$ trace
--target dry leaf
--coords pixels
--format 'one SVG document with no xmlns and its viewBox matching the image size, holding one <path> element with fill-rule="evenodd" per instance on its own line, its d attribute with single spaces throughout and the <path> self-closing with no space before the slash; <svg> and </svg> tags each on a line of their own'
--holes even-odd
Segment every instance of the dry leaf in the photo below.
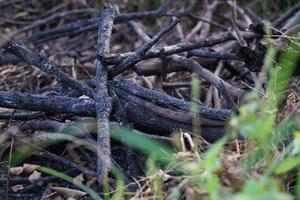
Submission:
<svg viewBox="0 0 300 200">
<path fill-rule="evenodd" d="M 23 167 L 13 167 L 11 168 L 10 169 L 10 173 L 16 175 L 20 175 L 23 171 Z"/>
<path fill-rule="evenodd" d="M 10 188 L 15 192 L 19 191 L 24 189 L 23 185 L 19 184 L 15 185 Z"/>
<path fill-rule="evenodd" d="M 51 187 L 50 189 L 67 197 L 75 197 L 73 198 L 85 196 L 88 193 L 82 192 L 83 191 L 68 188 L 58 187 Z"/>
<path fill-rule="evenodd" d="M 41 177 L 41 173 L 35 170 L 28 178 L 28 181 L 32 182 L 40 178 Z"/>
<path fill-rule="evenodd" d="M 39 166 L 40 165 L 30 164 L 25 163 L 24 162 L 23 167 L 24 172 L 31 173 L 36 170 Z"/>
<path fill-rule="evenodd" d="M 73 179 L 73 183 L 75 184 L 79 184 L 83 182 L 84 181 L 83 174 L 82 172 L 81 174 L 80 174 Z"/>
<path fill-rule="evenodd" d="M 89 99 L 91 98 L 85 95 L 83 95 L 78 98 L 80 99 Z"/>
</svg>

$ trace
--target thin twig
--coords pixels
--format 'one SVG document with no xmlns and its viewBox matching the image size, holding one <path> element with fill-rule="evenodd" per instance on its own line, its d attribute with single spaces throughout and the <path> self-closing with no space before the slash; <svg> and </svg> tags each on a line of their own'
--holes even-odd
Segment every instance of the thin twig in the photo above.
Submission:
<svg viewBox="0 0 300 200">
<path fill-rule="evenodd" d="M 9 52 L 19 57 L 25 61 L 25 62 L 38 68 L 45 72 L 57 80 L 62 83 L 63 86 L 75 89 L 91 97 L 93 93 L 92 89 L 85 84 L 78 81 L 74 79 L 69 75 L 65 73 L 58 68 L 53 64 L 49 62 L 49 61 L 39 54 L 31 51 L 25 47 L 19 44 L 13 42 L 9 42 L 4 48 Z"/>
<path fill-rule="evenodd" d="M 229 94 L 234 97 L 237 98 L 241 97 L 245 92 L 245 91 L 239 88 L 235 87 L 224 81 L 220 78 L 208 70 L 204 68 L 198 63 L 195 61 L 194 60 L 185 58 L 180 56 L 174 55 L 173 57 L 172 55 L 172 60 L 177 63 L 179 63 L 190 71 L 194 72 L 204 79 L 206 80 L 213 85 L 218 88 L 220 81 L 223 81 L 225 86 L 228 91 Z"/>
<path fill-rule="evenodd" d="M 272 24 L 275 27 L 279 27 L 277 28 L 281 27 L 284 22 L 292 15 L 299 10 L 300 10 L 300 2 L 295 5 L 291 7 L 283 14 L 279 17 L 274 20 Z"/>
<path fill-rule="evenodd" d="M 126 70 L 130 68 L 135 64 L 142 60 L 146 52 L 147 51 L 156 43 L 158 42 L 161 37 L 162 37 L 167 33 L 174 28 L 179 21 L 179 19 L 176 19 L 176 20 L 172 22 L 167 26 L 164 28 L 159 32 L 150 40 L 144 44 L 139 48 L 132 54 L 123 60 L 120 64 L 113 68 L 115 69 L 110 72 L 111 77 L 114 77 Z"/>
<path fill-rule="evenodd" d="M 243 59 L 238 56 L 234 54 L 229 53 L 217 52 L 210 51 L 196 50 L 192 50 L 188 52 L 188 55 L 189 57 L 194 56 L 208 58 L 215 58 L 223 60 L 238 60 L 242 61 Z"/>
<path fill-rule="evenodd" d="M 191 13 L 190 12 L 189 16 L 194 19 L 205 22 L 206 23 L 212 24 L 211 25 L 219 28 L 226 31 L 228 30 L 228 27 L 225 26 L 215 22 L 207 20 L 207 19 L 200 17 L 197 16 Z"/>
<path fill-rule="evenodd" d="M 154 58 L 162 56 L 166 56 L 188 51 L 195 49 L 204 47 L 208 47 L 224 42 L 231 40 L 235 40 L 236 39 L 232 34 L 231 32 L 225 32 L 216 35 L 205 38 L 195 42 L 196 43 L 187 42 L 183 42 L 173 45 L 162 47 L 150 49 L 143 57 L 142 59 L 145 60 Z M 109 63 L 110 64 L 117 64 L 121 62 L 127 57 L 128 57 L 134 54 L 136 52 L 128 52 L 126 53 L 105 55 L 105 62 Z M 242 37 L 245 39 L 249 39 L 257 37 L 261 35 L 255 33 L 249 32 L 242 32 Z M 114 69 L 112 69 L 112 73 L 115 73 Z"/>
<path fill-rule="evenodd" d="M 91 169 L 90 169 L 86 167 L 81 166 L 78 164 L 70 160 L 47 151 L 43 151 L 35 153 L 32 155 L 44 157 L 49 159 L 52 160 L 60 162 L 67 166 L 77 170 L 85 174 L 92 176 L 96 176 L 96 172 Z"/>
<path fill-rule="evenodd" d="M 11 37 L 15 38 L 18 35 L 25 32 L 30 30 L 36 27 L 40 26 L 44 24 L 50 23 L 50 21 L 56 20 L 59 18 L 64 18 L 69 15 L 84 14 L 97 14 L 99 11 L 97 9 L 87 8 L 85 9 L 77 9 L 69 11 L 62 12 L 58 12 L 54 13 L 54 14 L 42 19 L 40 19 L 29 25 L 23 27 L 16 31 L 11 34 Z"/>
<path fill-rule="evenodd" d="M 86 20 L 81 20 L 71 23 L 66 24 L 62 26 L 51 30 L 46 32 L 37 33 L 29 37 L 22 38 L 20 41 L 23 43 L 40 43 L 66 36 L 72 36 L 80 34 L 80 33 L 97 29 L 99 21 L 98 18 L 93 18 Z M 188 8 L 182 12 L 168 12 L 167 9 L 175 0 L 167 0 L 162 6 L 156 10 L 153 10 L 141 12 L 137 12 L 121 14 L 116 16 L 114 22 L 116 24 L 125 23 L 131 20 L 147 18 L 148 17 L 162 17 L 166 16 L 170 17 L 177 16 L 175 17 L 187 16 L 190 8 Z"/>
</svg>

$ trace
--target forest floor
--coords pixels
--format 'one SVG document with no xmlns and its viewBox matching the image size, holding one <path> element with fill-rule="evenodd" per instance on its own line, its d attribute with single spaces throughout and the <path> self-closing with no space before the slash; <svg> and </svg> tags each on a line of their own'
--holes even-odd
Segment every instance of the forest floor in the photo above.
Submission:
<svg viewBox="0 0 300 200">
<path fill-rule="evenodd" d="M 296 0 L 267 0 L 263 1 L 241 0 L 220 1 L 216 0 L 167 0 L 135 1 L 115 0 L 106 4 L 102 1 L 76 0 L 57 1 L 35 0 L 0 0 L 0 189 L 1 199 L 235 199 L 239 200 L 254 199 L 300 199 L 300 88 L 300 3 Z"/>
</svg>

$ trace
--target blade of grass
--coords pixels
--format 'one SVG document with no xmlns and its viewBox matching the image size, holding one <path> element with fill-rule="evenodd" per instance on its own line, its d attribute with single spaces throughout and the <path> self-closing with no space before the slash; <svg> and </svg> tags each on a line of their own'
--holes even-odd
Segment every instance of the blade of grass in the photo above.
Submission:
<svg viewBox="0 0 300 200">
<path fill-rule="evenodd" d="M 83 184 L 75 181 L 74 180 L 73 178 L 63 173 L 57 171 L 53 169 L 41 166 L 38 166 L 36 170 L 40 172 L 41 172 L 57 177 L 62 179 L 68 182 L 73 184 L 81 189 L 92 197 L 93 199 L 98 200 L 102 200 L 102 199 L 95 191 Z"/>
<path fill-rule="evenodd" d="M 169 163 L 172 159 L 172 154 L 176 152 L 172 149 L 161 143 L 155 141 L 140 134 L 136 134 L 131 130 L 124 127 L 121 127 L 115 124 L 112 124 L 112 128 L 113 130 L 111 133 L 111 137 L 136 149 L 150 156 L 155 158 L 160 161 L 164 162 L 165 164 Z"/>
</svg>

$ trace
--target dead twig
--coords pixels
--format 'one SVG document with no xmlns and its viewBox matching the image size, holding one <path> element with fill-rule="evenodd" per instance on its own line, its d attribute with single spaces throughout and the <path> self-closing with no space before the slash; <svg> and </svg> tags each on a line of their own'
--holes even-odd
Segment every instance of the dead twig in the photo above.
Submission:
<svg viewBox="0 0 300 200">
<path fill-rule="evenodd" d="M 103 9 L 102 15 L 100 19 L 98 35 L 98 51 L 97 49 L 98 58 L 96 61 L 96 75 L 94 79 L 96 87 L 96 93 L 94 93 L 95 105 L 97 117 L 97 174 L 98 184 L 101 185 L 105 183 L 108 179 L 108 173 L 111 167 L 110 158 L 111 154 L 110 145 L 109 120 L 111 110 L 112 106 L 112 101 L 108 93 L 107 85 L 108 71 L 107 66 L 103 65 L 103 55 L 108 54 L 110 47 L 110 40 L 112 31 L 115 12 L 114 8 L 111 4 L 107 4 Z"/>
<path fill-rule="evenodd" d="M 93 92 L 92 89 L 85 84 L 78 81 L 74 79 L 69 75 L 65 73 L 51 63 L 46 59 L 39 54 L 31 51 L 25 47 L 19 44 L 13 42 L 9 42 L 4 48 L 9 52 L 19 57 L 25 61 L 25 62 L 38 68 L 45 72 L 56 79 L 57 80 L 62 83 L 62 85 L 66 87 L 75 89 L 89 96 L 93 96 Z"/>
<path fill-rule="evenodd" d="M 32 155 L 44 157 L 48 159 L 60 162 L 67 166 L 77 170 L 87 175 L 94 176 L 98 175 L 97 174 L 96 172 L 91 169 L 90 169 L 86 167 L 81 166 L 78 164 L 72 161 L 61 156 L 59 156 L 53 153 L 46 151 L 40 151 L 42 152 L 37 152 Z"/>
<path fill-rule="evenodd" d="M 150 40 L 144 44 L 139 48 L 132 54 L 126 58 L 118 65 L 111 70 L 110 75 L 112 77 L 114 77 L 133 66 L 135 64 L 142 60 L 147 50 L 148 51 L 155 43 L 159 42 L 157 41 L 176 26 L 176 25 L 179 21 L 180 20 L 176 19 L 167 26 L 164 28 L 159 32 Z"/>
<path fill-rule="evenodd" d="M 236 39 L 232 34 L 231 32 L 224 32 L 219 34 L 202 39 L 193 43 L 189 42 L 183 42 L 173 45 L 162 47 L 150 49 L 143 57 L 142 60 L 145 60 L 155 58 L 162 56 L 166 56 L 188 51 L 195 49 L 204 47 L 208 47 L 224 42 L 231 40 L 235 40 Z M 134 54 L 136 52 L 128 52 L 126 53 L 105 55 L 105 61 L 109 64 L 117 64 L 121 62 L 127 57 L 128 57 Z M 245 39 L 249 39 L 259 37 L 260 35 L 255 33 L 249 32 L 242 32 L 242 37 Z"/>
<path fill-rule="evenodd" d="M 283 14 L 274 20 L 272 24 L 273 26 L 278 28 L 282 27 L 283 23 L 295 13 L 300 10 L 300 2 L 291 7 Z"/>
<path fill-rule="evenodd" d="M 172 55 L 172 60 L 177 63 L 179 63 L 184 67 L 200 76 L 202 78 L 206 80 L 213 85 L 218 88 L 220 81 L 223 81 L 225 86 L 228 91 L 229 94 L 234 97 L 237 98 L 241 97 L 245 92 L 245 91 L 239 88 L 235 87 L 224 81 L 220 78 L 208 70 L 204 68 L 198 63 L 197 62 L 192 60 L 193 59 L 188 59 L 180 56 L 174 55 L 173 57 Z"/>
</svg>

